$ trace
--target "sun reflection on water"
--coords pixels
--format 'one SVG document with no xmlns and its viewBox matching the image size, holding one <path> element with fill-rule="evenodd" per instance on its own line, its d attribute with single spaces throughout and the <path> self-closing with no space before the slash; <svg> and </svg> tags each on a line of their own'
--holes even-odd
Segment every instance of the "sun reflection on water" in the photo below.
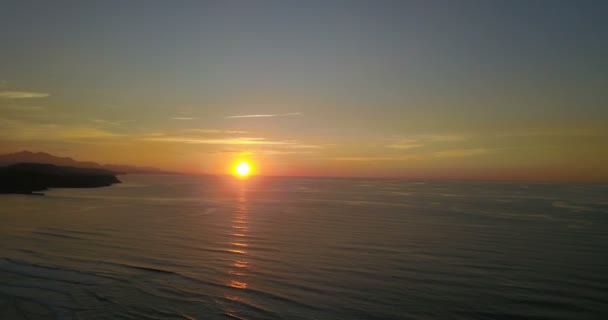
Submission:
<svg viewBox="0 0 608 320">
<path fill-rule="evenodd" d="M 240 282 L 235 280 L 231 280 L 230 284 L 229 285 L 234 288 L 243 289 L 247 288 L 247 283 L 243 282 Z"/>
<path fill-rule="evenodd" d="M 248 227 L 248 215 L 247 200 L 245 194 L 245 190 L 241 188 L 236 204 L 234 216 L 232 219 L 232 226 L 233 232 L 231 235 L 233 238 L 230 244 L 226 251 L 237 255 L 228 268 L 227 272 L 229 276 L 227 285 L 232 288 L 239 289 L 248 289 L 248 284 L 246 280 L 247 274 L 246 270 L 249 268 L 249 263 L 246 259 L 247 253 L 244 249 L 249 246 L 247 242 L 246 243 Z"/>
</svg>

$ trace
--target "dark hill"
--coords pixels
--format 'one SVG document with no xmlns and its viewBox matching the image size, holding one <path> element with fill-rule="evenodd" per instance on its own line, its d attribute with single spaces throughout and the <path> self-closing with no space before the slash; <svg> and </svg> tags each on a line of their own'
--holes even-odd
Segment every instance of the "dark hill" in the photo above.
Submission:
<svg viewBox="0 0 608 320">
<path fill-rule="evenodd" d="M 157 168 L 149 167 L 144 167 L 125 165 L 110 164 L 104 165 L 95 162 L 87 161 L 81 161 L 75 160 L 69 157 L 62 157 L 56 156 L 43 152 L 38 152 L 22 151 L 19 152 L 0 155 L 0 166 L 5 166 L 18 163 L 31 163 L 50 164 L 58 166 L 64 166 L 80 168 L 86 168 L 105 169 L 117 174 L 173 174 L 173 172 L 168 172 Z"/>
<path fill-rule="evenodd" d="M 0 193 L 22 193 L 27 194 L 38 191 L 42 191 L 51 188 L 88 188 L 109 186 L 115 183 L 120 183 L 113 172 L 104 169 L 88 168 L 81 168 L 34 163 L 19 163 L 0 168 Z"/>
</svg>

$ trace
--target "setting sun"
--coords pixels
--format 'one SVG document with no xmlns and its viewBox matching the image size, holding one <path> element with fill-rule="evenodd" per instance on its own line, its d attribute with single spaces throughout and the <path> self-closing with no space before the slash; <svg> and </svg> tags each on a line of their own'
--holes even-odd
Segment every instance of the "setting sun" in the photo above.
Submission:
<svg viewBox="0 0 608 320">
<path fill-rule="evenodd" d="M 249 175 L 251 172 L 251 167 L 249 163 L 245 162 L 240 162 L 235 166 L 234 170 L 237 175 L 241 177 L 245 177 Z"/>
</svg>

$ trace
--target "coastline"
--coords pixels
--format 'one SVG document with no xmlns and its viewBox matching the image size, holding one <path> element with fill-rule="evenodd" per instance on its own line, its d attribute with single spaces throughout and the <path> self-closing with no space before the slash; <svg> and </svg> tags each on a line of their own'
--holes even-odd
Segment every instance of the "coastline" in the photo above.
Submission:
<svg viewBox="0 0 608 320">
<path fill-rule="evenodd" d="M 12 194 L 43 195 L 40 191 L 45 191 L 51 188 L 92 188 L 109 186 L 121 182 L 112 171 L 100 169 L 89 169 L 37 163 L 20 163 L 0 168 L 0 194 Z"/>
</svg>

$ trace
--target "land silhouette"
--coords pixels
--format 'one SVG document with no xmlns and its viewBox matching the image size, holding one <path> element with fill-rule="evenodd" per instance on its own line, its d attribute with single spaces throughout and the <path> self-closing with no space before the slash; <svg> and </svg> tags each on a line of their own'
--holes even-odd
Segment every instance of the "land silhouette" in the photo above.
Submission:
<svg viewBox="0 0 608 320">
<path fill-rule="evenodd" d="M 0 168 L 0 193 L 8 193 L 31 194 L 51 188 L 88 188 L 109 186 L 116 183 L 120 183 L 114 173 L 108 170 L 91 168 L 81 168 L 34 163 L 19 163 Z"/>
<path fill-rule="evenodd" d="M 113 164 L 100 164 L 96 162 L 75 160 L 69 157 L 59 157 L 43 152 L 22 151 L 18 152 L 0 155 L 0 193 L 37 194 L 50 188 L 88 188 L 109 186 L 121 182 L 115 175 L 126 174 L 176 174 L 156 168 Z"/>
<path fill-rule="evenodd" d="M 62 166 L 78 168 L 100 169 L 107 170 L 115 174 L 175 174 L 175 173 L 152 167 L 145 167 L 116 164 L 100 164 L 96 162 L 75 160 L 69 157 L 59 157 L 43 152 L 20 151 L 22 152 L 11 153 L 0 155 L 0 167 L 20 163 L 32 163 L 49 164 L 57 166 Z"/>
</svg>

